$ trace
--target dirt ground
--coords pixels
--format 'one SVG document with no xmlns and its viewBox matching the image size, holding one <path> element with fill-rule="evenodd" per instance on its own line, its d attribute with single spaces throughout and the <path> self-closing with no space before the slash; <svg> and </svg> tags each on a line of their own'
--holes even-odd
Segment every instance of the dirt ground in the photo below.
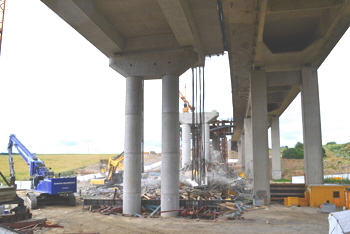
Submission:
<svg viewBox="0 0 350 234">
<path fill-rule="evenodd" d="M 43 228 L 35 232 L 35 234 L 68 233 L 97 233 L 101 234 L 128 233 L 171 233 L 180 233 L 184 232 L 189 233 L 258 233 L 318 233 L 316 234 L 328 233 L 328 213 L 322 213 L 320 208 L 304 207 L 290 207 L 284 206 L 278 203 L 273 203 L 268 207 L 252 209 L 243 214 L 244 220 L 228 220 L 226 216 L 220 216 L 214 220 L 195 219 L 183 218 L 151 218 L 125 217 L 120 214 L 116 215 L 103 215 L 99 213 L 94 213 L 86 210 L 83 205 L 83 201 L 77 196 L 77 205 L 74 207 L 63 205 L 47 206 L 32 210 L 33 218 L 37 219 L 41 218 L 45 218 L 53 224 L 63 226 L 63 228 Z M 287 169 L 288 172 L 294 172 L 300 170 L 303 166 L 303 160 L 286 160 L 282 159 L 282 168 Z M 145 165 L 159 161 L 162 156 L 156 155 L 148 155 L 145 159 Z M 86 169 L 93 169 L 98 170 L 99 164 L 91 165 Z"/>
<path fill-rule="evenodd" d="M 46 218 L 54 224 L 62 225 L 64 228 L 44 228 L 35 232 L 35 234 L 68 233 L 98 233 L 103 234 L 126 233 L 168 233 L 180 233 L 184 232 L 189 233 L 262 233 L 318 233 L 316 234 L 328 233 L 328 214 L 321 212 L 320 208 L 302 207 L 287 207 L 277 203 L 273 204 L 267 208 L 251 210 L 243 214 L 244 220 L 227 220 L 227 216 L 221 216 L 215 220 L 211 220 L 180 218 L 150 218 L 124 217 L 120 214 L 116 215 L 103 215 L 99 213 L 94 213 L 83 210 L 82 201 L 78 200 L 78 205 L 74 207 L 64 206 L 65 205 L 48 206 L 38 209 L 32 211 L 34 218 Z"/>
</svg>

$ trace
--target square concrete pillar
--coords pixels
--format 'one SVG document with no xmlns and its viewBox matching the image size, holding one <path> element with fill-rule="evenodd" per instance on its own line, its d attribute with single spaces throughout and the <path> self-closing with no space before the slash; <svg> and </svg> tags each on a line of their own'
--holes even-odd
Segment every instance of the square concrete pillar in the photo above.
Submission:
<svg viewBox="0 0 350 234">
<path fill-rule="evenodd" d="M 253 161 L 252 142 L 252 135 L 251 118 L 245 118 L 244 121 L 244 149 L 245 161 L 244 159 L 245 165 L 244 163 L 246 177 L 249 178 L 253 178 Z"/>
<path fill-rule="evenodd" d="M 302 112 L 303 124 L 304 152 L 305 184 L 324 184 L 323 161 L 322 143 L 321 130 L 320 109 L 318 84 L 317 69 L 313 67 L 303 67 L 301 70 L 302 81 L 301 92 Z"/>
<path fill-rule="evenodd" d="M 279 121 L 279 117 L 275 117 L 277 116 L 271 118 L 271 135 L 272 155 L 272 179 L 277 180 L 282 178 L 281 169 L 281 163 L 280 144 L 280 138 Z"/>
<path fill-rule="evenodd" d="M 242 134 L 240 139 L 238 143 L 238 162 L 242 167 L 243 172 L 245 169 L 245 134 L 243 131 L 243 134 Z"/>
<path fill-rule="evenodd" d="M 258 204 L 262 203 L 266 205 L 270 204 L 270 181 L 268 143 L 268 134 L 267 101 L 266 71 L 261 70 L 256 70 L 251 72 L 251 110 L 252 132 L 252 142 L 253 164 L 253 188 L 254 198 L 253 203 Z"/>
</svg>

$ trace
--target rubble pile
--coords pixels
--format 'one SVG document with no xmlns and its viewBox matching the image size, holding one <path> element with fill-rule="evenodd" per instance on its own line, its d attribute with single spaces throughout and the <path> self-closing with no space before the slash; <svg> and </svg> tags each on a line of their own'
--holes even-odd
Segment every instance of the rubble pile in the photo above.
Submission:
<svg viewBox="0 0 350 234">
<path fill-rule="evenodd" d="M 245 178 L 244 174 L 239 171 L 235 170 L 226 163 L 219 151 L 212 152 L 212 158 L 210 163 L 206 165 L 206 179 L 205 183 L 199 183 L 193 180 L 193 172 L 190 164 L 180 170 L 180 200 L 191 201 L 195 200 L 202 201 L 216 201 L 220 200 L 221 205 L 217 204 L 210 206 L 205 203 L 200 203 L 207 205 L 201 206 L 197 205 L 192 207 L 186 206 L 178 210 L 181 217 L 192 218 L 198 218 L 213 219 L 221 215 L 227 214 L 232 215 L 228 219 L 241 219 L 241 215 L 246 205 L 250 202 L 252 197 L 251 190 L 251 181 Z M 160 200 L 161 192 L 161 174 L 159 170 L 152 170 L 142 174 L 141 181 L 141 194 L 142 200 Z M 93 197 L 107 199 L 119 200 L 123 198 L 123 188 L 122 184 L 112 184 L 108 185 L 95 185 L 82 187 L 80 191 L 81 196 L 88 197 Z M 103 214 L 117 214 L 122 212 L 121 206 L 106 206 L 104 205 L 93 211 Z M 144 205 L 142 209 L 142 217 L 152 214 L 152 217 L 157 217 L 159 210 L 155 211 L 158 207 L 155 205 Z M 156 167 L 161 166 L 158 161 Z"/>
<path fill-rule="evenodd" d="M 161 174 L 159 173 L 153 172 L 149 172 L 147 173 L 143 173 L 142 175 L 141 184 L 142 192 L 141 190 L 142 198 L 143 199 L 154 199 L 158 200 L 160 198 L 161 178 Z"/>
<path fill-rule="evenodd" d="M 206 190 L 207 195 L 204 196 L 204 198 L 197 197 L 197 200 L 202 199 L 208 199 L 208 194 L 212 194 L 209 196 L 213 199 L 222 199 L 245 200 L 252 200 L 252 181 L 245 178 L 243 171 L 236 171 L 231 168 L 227 163 L 225 163 L 223 158 L 219 151 L 213 151 L 211 161 L 207 166 L 206 176 L 207 180 L 206 185 L 198 186 L 197 182 L 192 180 L 192 168 L 190 164 L 181 169 L 180 174 L 180 179 L 181 183 L 191 189 L 196 188 L 201 188 Z M 198 191 L 191 190 L 193 192 L 198 193 Z"/>
<path fill-rule="evenodd" d="M 95 197 L 109 199 L 122 199 L 122 186 L 112 186 L 114 187 L 106 186 L 84 186 L 79 189 L 79 196 L 82 197 Z"/>
</svg>

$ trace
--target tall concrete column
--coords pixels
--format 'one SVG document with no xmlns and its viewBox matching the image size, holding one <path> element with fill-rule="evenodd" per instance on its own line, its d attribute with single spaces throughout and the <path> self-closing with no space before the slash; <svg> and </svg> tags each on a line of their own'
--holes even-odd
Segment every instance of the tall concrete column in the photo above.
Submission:
<svg viewBox="0 0 350 234">
<path fill-rule="evenodd" d="M 244 121 L 244 155 L 245 157 L 244 161 L 245 173 L 248 179 L 249 178 L 253 178 L 253 146 L 252 127 L 252 119 L 250 118 L 245 118 Z"/>
<path fill-rule="evenodd" d="M 301 93 L 302 113 L 303 123 L 304 153 L 305 182 L 305 184 L 324 184 L 323 163 L 322 141 L 321 132 L 320 108 L 319 97 L 318 80 L 317 73 L 317 69 L 313 67 L 303 67 L 301 71 L 302 80 Z"/>
<path fill-rule="evenodd" d="M 272 117 L 271 120 L 271 134 L 272 154 L 272 179 L 277 180 L 282 178 L 281 170 L 281 166 L 280 147 L 280 138 L 279 121 L 279 117 Z"/>
<path fill-rule="evenodd" d="M 266 205 L 270 203 L 270 187 L 269 164 L 268 141 L 267 95 L 266 76 L 266 72 L 262 70 L 256 70 L 251 72 L 251 111 L 252 129 L 252 133 L 253 171 L 253 186 L 254 198 L 253 203 L 256 205 L 262 203 Z"/>
<path fill-rule="evenodd" d="M 180 148 L 179 139 L 179 100 L 178 96 L 179 88 L 179 77 L 175 75 L 165 75 L 162 79 L 162 165 L 161 169 L 162 173 L 161 180 L 161 210 L 163 211 L 179 209 L 179 146 Z M 167 212 L 162 214 L 163 217 L 176 217 L 178 212 Z"/>
<path fill-rule="evenodd" d="M 227 151 L 231 151 L 232 149 L 232 141 L 230 138 L 227 142 Z"/>
<path fill-rule="evenodd" d="M 124 172 L 123 195 L 123 213 L 128 214 L 141 213 L 141 158 L 142 156 L 141 151 L 142 129 L 143 91 L 143 80 L 139 77 L 128 77 L 126 80 L 126 89 L 125 112 L 125 133 L 124 156 Z"/>
<path fill-rule="evenodd" d="M 218 137 L 219 138 L 215 133 L 212 138 L 212 150 L 215 151 L 213 150 L 218 150 L 219 146 L 218 148 L 218 139 L 219 141 Z"/>
<path fill-rule="evenodd" d="M 245 169 L 245 173 L 248 179 L 253 177 L 253 161 L 252 142 L 252 125 L 251 118 L 245 118 L 244 121 L 244 147 L 245 163 L 244 165 Z"/>
<path fill-rule="evenodd" d="M 196 113 L 196 118 L 197 120 L 203 117 L 202 122 L 203 122 L 201 126 L 202 128 L 202 141 L 201 143 L 203 144 L 205 151 L 205 159 L 206 161 L 210 161 L 210 123 L 216 119 L 219 115 L 219 113 L 215 111 L 211 111 L 213 112 L 203 112 L 201 117 L 200 113 Z M 189 125 L 193 123 L 192 122 L 193 114 L 191 113 L 180 113 L 180 122 L 182 125 L 187 124 Z M 195 123 L 196 125 L 199 123 Z M 187 140 L 190 141 L 190 140 L 191 139 Z"/>
<path fill-rule="evenodd" d="M 127 53 L 117 54 L 109 58 L 109 66 L 125 77 L 141 77 L 144 79 L 163 79 L 163 111 L 162 156 L 162 210 L 176 209 L 179 205 L 179 188 L 178 184 L 179 180 L 179 118 L 178 77 L 198 62 L 198 53 L 188 48 L 177 51 L 156 51 L 148 53 Z M 136 120 L 126 120 L 126 131 L 129 136 L 125 136 L 126 146 L 124 151 L 133 153 L 129 156 L 127 152 L 125 156 L 128 165 L 124 171 L 124 186 L 127 185 L 127 193 L 124 192 L 124 199 L 123 204 L 125 211 L 134 214 L 137 207 L 137 212 L 140 212 L 141 205 L 141 199 L 140 195 L 141 187 L 141 158 L 137 159 L 138 152 L 141 152 L 140 148 L 141 126 L 138 119 L 141 113 L 137 104 L 132 104 L 127 96 L 126 108 L 137 109 L 138 112 L 131 116 Z M 141 94 L 137 85 L 132 92 Z M 163 214 L 166 216 L 175 216 L 176 212 Z M 136 207 L 135 209 L 125 208 L 129 206 Z M 127 139 L 133 139 L 133 147 L 131 141 Z M 139 200 L 135 200 L 136 194 Z M 163 75 L 165 74 L 175 74 L 173 75 Z M 138 173 L 137 178 L 134 174 Z M 134 130 L 139 128 L 139 131 Z"/>
<path fill-rule="evenodd" d="M 205 158 L 206 161 L 209 162 L 211 157 L 210 156 L 210 127 L 209 123 L 205 122 L 207 123 L 203 124 L 204 126 L 204 132 L 202 132 L 202 138 L 204 141 Z M 206 114 L 205 112 L 204 114 Z"/>
<path fill-rule="evenodd" d="M 238 164 L 241 165 L 243 172 L 245 169 L 245 159 L 244 154 L 245 156 L 244 151 L 245 149 L 244 132 L 243 132 L 237 145 L 238 149 Z"/>
<path fill-rule="evenodd" d="M 191 131 L 190 124 L 182 124 L 182 167 L 183 167 L 187 164 L 191 163 Z"/>
</svg>

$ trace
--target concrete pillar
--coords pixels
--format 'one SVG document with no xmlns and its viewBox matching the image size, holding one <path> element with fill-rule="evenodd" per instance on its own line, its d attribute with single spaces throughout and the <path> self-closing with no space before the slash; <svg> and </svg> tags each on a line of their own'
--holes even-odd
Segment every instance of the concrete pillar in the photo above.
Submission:
<svg viewBox="0 0 350 234">
<path fill-rule="evenodd" d="M 227 141 L 227 151 L 231 151 L 232 149 L 232 140 L 230 139 L 228 140 Z"/>
<path fill-rule="evenodd" d="M 214 150 L 218 150 L 219 137 L 215 134 L 213 134 L 212 141 L 212 148 L 213 152 Z"/>
<path fill-rule="evenodd" d="M 179 146 L 180 148 L 179 139 L 179 100 L 178 96 L 179 88 L 179 77 L 175 75 L 165 75 L 162 79 L 162 165 L 161 169 L 162 173 L 161 180 L 161 209 L 162 211 L 179 209 Z M 178 212 L 161 213 L 163 217 L 176 217 Z"/>
<path fill-rule="evenodd" d="M 244 163 L 246 177 L 249 178 L 253 178 L 253 161 L 252 142 L 252 133 L 251 118 L 245 118 L 244 121 L 244 145 L 245 165 Z"/>
<path fill-rule="evenodd" d="M 178 79 L 181 74 L 197 63 L 198 59 L 198 53 L 185 47 L 184 50 L 164 52 L 166 51 L 158 51 L 147 53 L 129 53 L 117 54 L 109 58 L 109 66 L 125 77 L 141 77 L 144 79 L 163 79 L 163 91 L 162 95 L 163 99 L 162 142 L 162 187 L 162 210 L 176 209 L 179 205 L 179 147 L 179 114 Z M 141 155 L 139 162 L 136 155 L 141 154 L 141 139 L 141 119 L 140 102 L 131 102 L 127 94 L 126 103 L 126 108 L 137 109 L 137 113 L 130 114 L 130 119 L 126 111 L 126 127 L 125 153 L 126 167 L 124 171 L 124 185 L 127 189 L 124 188 L 124 199 L 123 203 L 124 209 L 124 213 L 139 213 L 141 208 L 141 199 L 140 195 L 141 187 Z M 144 91 L 139 88 L 139 84 L 128 91 L 133 93 L 130 97 L 140 95 Z M 163 214 L 165 216 L 175 216 L 176 212 Z M 163 75 L 165 74 L 175 74 L 173 75 Z M 128 208 L 132 206 L 136 209 Z"/>
<path fill-rule="evenodd" d="M 313 67 L 303 67 L 301 70 L 302 81 L 301 92 L 302 114 L 303 124 L 304 154 L 305 182 L 307 184 L 324 184 L 323 163 L 322 141 L 321 132 L 320 108 L 319 97 L 318 80 L 317 73 L 317 69 Z"/>
<path fill-rule="evenodd" d="M 201 127 L 202 127 L 202 143 L 204 147 L 205 153 L 205 159 L 206 161 L 210 161 L 210 123 L 216 119 L 219 115 L 219 113 L 215 111 L 211 111 L 213 112 L 203 112 L 201 117 L 200 113 L 196 113 L 196 118 L 194 118 L 198 120 L 203 117 L 202 121 L 203 123 Z M 192 120 L 193 114 L 191 113 L 180 113 L 180 122 L 182 125 L 187 124 L 192 124 Z M 194 123 L 197 124 L 199 123 Z"/>
<path fill-rule="evenodd" d="M 182 167 L 183 167 L 187 164 L 191 163 L 191 131 L 190 124 L 182 124 Z"/>
<path fill-rule="evenodd" d="M 244 169 L 245 171 L 245 166 L 244 149 L 245 144 L 244 139 L 244 133 L 243 133 L 240 138 L 240 140 L 239 140 L 237 145 L 238 149 L 238 164 L 241 165 L 243 171 Z"/>
<path fill-rule="evenodd" d="M 272 179 L 277 180 L 282 178 L 281 169 L 281 165 L 280 146 L 280 138 L 279 121 L 279 117 L 272 117 L 271 120 L 271 134 L 272 154 Z"/>
<path fill-rule="evenodd" d="M 251 72 L 251 110 L 252 132 L 253 171 L 253 189 L 254 195 L 253 204 L 256 205 L 262 204 L 267 205 L 270 203 L 270 178 L 268 144 L 268 134 L 267 101 L 266 74 L 266 72 L 262 70 L 256 70 Z"/>
<path fill-rule="evenodd" d="M 143 80 L 139 77 L 128 77 L 126 80 L 126 89 L 125 112 L 125 134 L 124 157 L 124 172 L 123 195 L 123 213 L 128 214 L 141 213 L 141 156 L 142 158 L 141 149 L 142 127 L 143 93 Z"/>
<path fill-rule="evenodd" d="M 211 157 L 210 156 L 210 126 L 208 122 L 207 121 L 204 125 L 203 123 L 204 127 L 204 131 L 202 133 L 202 138 L 204 141 L 205 158 L 206 161 L 209 162 Z M 206 114 L 205 112 L 204 114 Z"/>
<path fill-rule="evenodd" d="M 242 155 L 241 160 L 242 158 L 241 162 L 243 172 L 245 169 L 246 153 L 245 146 L 246 148 L 245 139 L 245 134 L 244 132 L 242 137 L 241 137 Z"/>
</svg>

